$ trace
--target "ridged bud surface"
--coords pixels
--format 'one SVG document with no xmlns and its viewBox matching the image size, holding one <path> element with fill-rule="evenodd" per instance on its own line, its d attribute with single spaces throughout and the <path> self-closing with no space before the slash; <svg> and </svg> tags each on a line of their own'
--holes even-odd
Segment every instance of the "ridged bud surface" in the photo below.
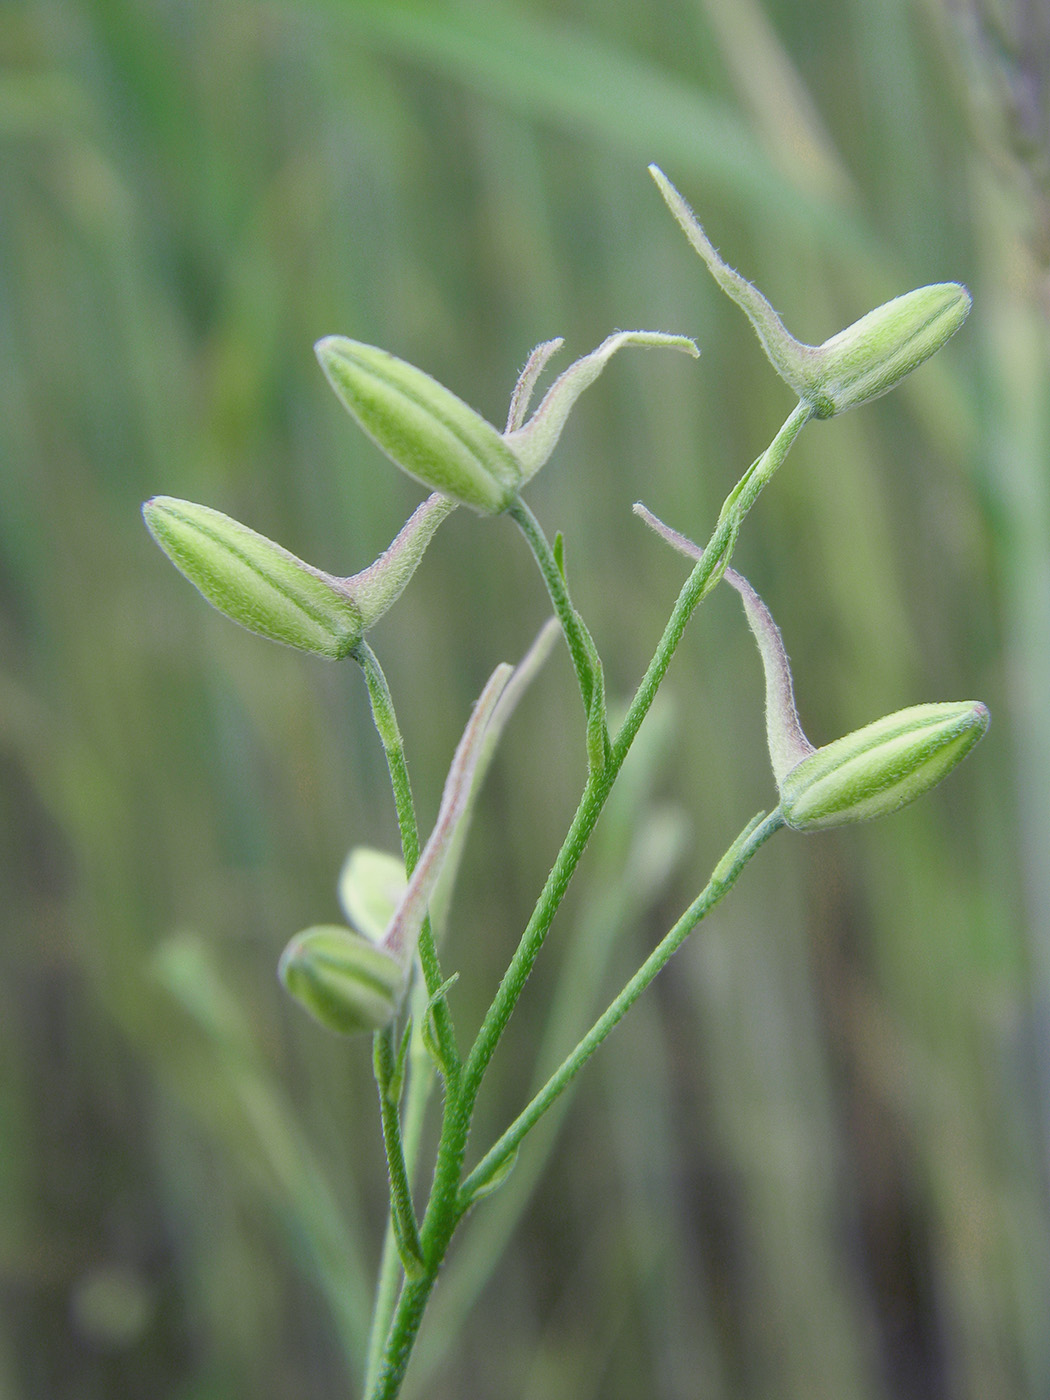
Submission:
<svg viewBox="0 0 1050 1400">
<path fill-rule="evenodd" d="M 379 348 L 338 336 L 329 336 L 314 347 L 322 367 L 338 397 L 366 433 L 394 463 L 427 487 L 487 515 L 498 513 L 509 507 L 523 479 L 523 469 L 497 429 L 450 391 L 421 370 Z"/>
<path fill-rule="evenodd" d="M 773 367 L 819 420 L 830 417 L 886 393 L 945 344 L 966 319 L 972 303 L 968 290 L 956 282 L 933 284 L 912 291 L 881 305 L 819 346 L 802 343 L 792 336 L 764 294 L 722 259 L 684 199 L 657 166 L 649 168 L 671 212 L 721 288 L 746 312 Z"/>
<path fill-rule="evenodd" d="M 990 719 L 987 708 L 979 702 L 921 704 L 892 714 L 819 749 L 790 770 L 780 782 L 781 806 L 788 824 L 798 830 L 809 831 L 870 819 L 895 811 L 932 788 L 956 766 L 985 733 Z"/>
<path fill-rule="evenodd" d="M 344 657 L 363 636 L 362 613 L 345 582 L 312 567 L 274 542 L 212 508 L 160 495 L 145 503 L 142 516 L 159 547 L 209 602 L 236 622 L 265 637 L 333 659 Z"/>
<path fill-rule="evenodd" d="M 972 305 L 969 291 L 959 283 L 942 283 L 919 288 L 878 307 L 815 349 L 813 358 L 816 417 L 827 418 L 882 395 L 941 348 L 964 322 Z"/>
</svg>

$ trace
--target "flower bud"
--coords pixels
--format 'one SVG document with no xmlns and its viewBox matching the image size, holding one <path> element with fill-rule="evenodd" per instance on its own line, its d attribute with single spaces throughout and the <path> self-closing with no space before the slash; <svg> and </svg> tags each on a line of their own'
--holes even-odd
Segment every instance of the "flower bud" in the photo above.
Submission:
<svg viewBox="0 0 1050 1400">
<path fill-rule="evenodd" d="M 405 968 L 397 958 L 353 931 L 339 926 L 316 926 L 297 935 L 286 947 L 278 964 L 278 975 L 286 990 L 324 1027 L 341 1035 L 379 1031 L 395 1018 L 407 981 Z"/>
<path fill-rule="evenodd" d="M 723 577 L 739 594 L 762 661 L 766 685 L 766 720 L 769 755 L 786 823 L 798 830 L 815 830 L 886 815 L 922 795 L 955 767 L 983 735 L 989 724 L 989 710 L 980 702 L 937 703 L 914 706 L 888 716 L 817 750 L 802 731 L 795 705 L 793 681 L 783 638 L 764 602 L 744 577 L 727 567 Z M 704 555 L 700 547 L 666 525 L 639 503 L 633 509 L 670 545 L 694 560 Z"/>
<path fill-rule="evenodd" d="M 315 348 L 319 361 L 337 395 L 362 428 L 394 463 L 431 489 L 485 514 L 501 513 L 511 503 L 524 476 L 521 465 L 496 428 L 428 374 L 381 349 L 336 335 L 319 340 Z"/>
<path fill-rule="evenodd" d="M 374 563 L 352 577 L 340 578 L 314 568 L 270 540 L 218 511 L 175 498 L 157 497 L 145 503 L 142 514 L 153 537 L 178 568 L 218 610 L 260 635 L 334 659 L 346 656 L 405 589 L 438 525 L 455 506 L 444 497 L 435 493 L 418 506 L 389 547 Z"/>
<path fill-rule="evenodd" d="M 943 283 L 922 287 L 883 304 L 815 349 L 810 391 L 817 418 L 829 417 L 882 395 L 943 346 L 965 321 L 972 303 L 969 292 L 959 283 Z"/>
<path fill-rule="evenodd" d="M 780 782 L 781 808 L 788 824 L 797 830 L 808 831 L 874 818 L 895 811 L 932 788 L 958 764 L 985 733 L 989 723 L 988 710 L 980 701 L 918 705 L 892 714 L 817 750 L 789 771 Z"/>
<path fill-rule="evenodd" d="M 886 303 L 818 346 L 804 344 L 791 335 L 763 293 L 722 259 L 680 193 L 654 164 L 649 170 L 671 212 L 721 288 L 739 305 L 748 317 L 771 364 L 802 401 L 810 405 L 816 418 L 827 418 L 882 395 L 943 346 L 967 318 L 971 304 L 970 293 L 958 282 L 924 286 Z"/>
<path fill-rule="evenodd" d="M 333 659 L 345 656 L 362 637 L 363 618 L 347 582 L 312 567 L 279 545 L 220 512 L 201 505 L 161 496 L 143 504 L 144 521 L 157 543 L 177 567 L 215 607 L 252 632 Z"/>
<path fill-rule="evenodd" d="M 548 359 L 563 344 L 559 338 L 535 347 L 514 389 L 506 431 L 502 433 L 429 375 L 383 350 L 335 335 L 320 340 L 315 347 L 320 363 L 339 398 L 370 437 L 402 469 L 437 492 L 487 515 L 503 512 L 512 504 L 519 490 L 551 456 L 571 409 L 582 392 L 599 377 L 609 360 L 624 346 L 668 347 L 698 357 L 698 349 L 690 338 L 657 332 L 617 332 L 561 373 L 527 423 L 524 419 L 536 381 Z"/>
</svg>

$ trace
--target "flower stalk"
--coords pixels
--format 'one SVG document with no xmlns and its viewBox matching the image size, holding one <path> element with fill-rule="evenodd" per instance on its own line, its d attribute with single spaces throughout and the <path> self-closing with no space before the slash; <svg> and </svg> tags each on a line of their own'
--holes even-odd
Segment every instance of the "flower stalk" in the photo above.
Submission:
<svg viewBox="0 0 1050 1400">
<path fill-rule="evenodd" d="M 603 660 L 568 588 L 560 535 L 552 546 L 522 492 L 554 452 L 572 408 L 622 347 L 671 348 L 696 358 L 700 351 L 688 337 L 648 331 L 615 332 L 559 375 L 529 414 L 538 381 L 562 341 L 545 341 L 532 351 L 516 383 L 502 432 L 435 379 L 386 351 L 339 335 L 317 344 L 319 363 L 343 405 L 389 459 L 432 491 L 374 563 L 348 578 L 326 573 L 217 510 L 159 496 L 142 508 L 155 541 L 211 604 L 260 635 L 330 659 L 353 658 L 361 669 L 388 769 L 403 859 L 359 847 L 348 860 L 339 884 L 348 926 L 314 925 L 292 939 L 279 962 L 280 980 L 318 1023 L 340 1034 L 370 1031 L 391 1203 L 366 1358 L 365 1390 L 369 1400 L 392 1400 L 399 1394 L 426 1305 L 459 1222 L 481 1198 L 500 1187 L 527 1138 L 698 924 L 727 896 L 755 853 L 782 826 L 808 832 L 889 813 L 925 792 L 956 766 L 986 731 L 989 712 L 978 702 L 911 706 L 817 749 L 801 730 L 783 638 L 764 602 L 731 564 L 743 522 L 807 423 L 854 408 L 888 391 L 945 343 L 964 321 L 971 302 L 966 289 L 951 281 L 917 289 L 876 308 L 817 347 L 796 341 L 762 293 L 722 260 L 677 189 L 653 166 L 652 174 L 671 212 L 721 288 L 745 310 L 771 363 L 798 399 L 773 439 L 730 490 L 703 549 L 638 505 L 635 510 L 692 565 L 614 737 L 610 732 Z M 718 862 L 709 880 L 558 1067 L 471 1169 L 466 1170 L 468 1139 L 482 1083 L 616 781 L 696 610 L 723 578 L 739 593 L 760 653 L 765 678 L 767 742 L 779 805 L 749 821 Z M 508 513 L 529 546 L 554 612 L 518 667 L 497 665 L 476 703 L 452 758 L 433 831 L 421 845 L 405 749 L 387 679 L 365 635 L 402 594 L 440 522 L 460 503 L 482 517 Z M 461 1052 L 436 937 L 480 785 L 513 708 L 542 665 L 559 630 L 567 645 L 584 708 L 587 774 L 574 816 L 466 1055 Z M 428 1101 L 439 1072 L 443 1083 L 440 1129 L 429 1193 L 417 1212 L 414 1179 Z"/>
</svg>

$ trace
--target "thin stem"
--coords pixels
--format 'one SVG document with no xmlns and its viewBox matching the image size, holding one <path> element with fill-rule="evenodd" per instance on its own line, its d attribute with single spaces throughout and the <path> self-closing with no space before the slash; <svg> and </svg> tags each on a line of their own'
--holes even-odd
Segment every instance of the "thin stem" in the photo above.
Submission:
<svg viewBox="0 0 1050 1400">
<path fill-rule="evenodd" d="M 399 1298 L 379 1371 L 372 1388 L 365 1392 L 369 1400 L 393 1400 L 399 1394 L 426 1303 L 437 1276 L 437 1266 L 418 1281 L 406 1281 Z"/>
<path fill-rule="evenodd" d="M 364 1395 L 370 1395 L 376 1383 L 384 1352 L 386 1338 L 396 1305 L 399 1284 L 403 1274 L 392 1214 L 388 1217 L 375 1293 L 372 1318 L 367 1348 L 364 1384 Z"/>
<path fill-rule="evenodd" d="M 364 1394 L 369 1395 L 377 1379 L 383 1355 L 384 1342 L 396 1307 L 402 1267 L 392 1215 L 387 1222 L 376 1288 L 368 1347 L 364 1386 Z M 411 1189 L 418 1159 L 426 1108 L 434 1082 L 434 1065 L 416 1029 L 409 1055 L 409 1073 L 403 1117 L 403 1147 L 407 1179 Z"/>
<path fill-rule="evenodd" d="M 472 1099 L 519 997 L 610 790 L 614 773 L 608 767 L 604 773 L 588 782 L 567 834 L 510 964 L 480 1029 L 464 1066 L 462 1085 L 466 1097 Z"/>
<path fill-rule="evenodd" d="M 663 678 L 689 618 L 703 594 L 718 564 L 723 561 L 733 532 L 729 520 L 716 533 L 684 585 L 650 666 L 637 692 L 604 771 L 590 778 L 572 823 L 524 933 L 464 1066 L 464 1091 L 468 1096 L 474 1093 L 521 992 L 622 763 Z"/>
<path fill-rule="evenodd" d="M 362 668 L 368 689 L 374 721 L 386 755 L 406 870 L 410 875 L 419 858 L 420 847 L 414 803 L 403 744 L 390 691 L 378 659 L 366 641 L 362 638 L 351 654 Z M 458 1071 L 459 1056 L 450 1014 L 445 997 L 439 997 L 433 1007 L 434 1021 L 443 1062 L 452 1076 Z M 444 983 L 429 918 L 427 917 L 420 932 L 418 950 L 428 993 L 433 998 Z"/>
<path fill-rule="evenodd" d="M 768 482 L 782 463 L 799 432 L 815 413 L 814 405 L 800 399 L 769 446 L 743 478 L 729 498 L 733 502 L 738 527 L 743 520 Z"/>
<path fill-rule="evenodd" d="M 716 583 L 730 560 L 740 522 L 780 463 L 813 410 L 800 402 L 763 455 L 748 469 L 726 502 L 707 548 L 684 585 L 650 664 L 638 688 L 615 744 L 609 748 L 604 765 L 592 767 L 574 818 L 518 946 L 467 1057 L 447 1091 L 433 1185 L 419 1234 L 427 1273 L 419 1280 L 405 1280 L 391 1324 L 378 1377 L 369 1400 L 391 1400 L 398 1394 L 428 1297 L 456 1225 L 461 1217 L 459 1187 L 468 1134 L 480 1083 L 532 968 L 618 772 L 662 681 L 693 610 Z M 556 562 L 536 519 L 519 498 L 509 510 L 530 543 L 563 627 L 590 719 L 592 653 Z M 720 864 L 711 881 L 722 878 L 734 846 Z M 779 824 L 778 812 L 766 820 Z"/>
<path fill-rule="evenodd" d="M 366 1389 L 375 1384 L 386 1351 L 384 1343 L 388 1333 L 392 1336 L 396 1294 L 403 1263 L 401 1245 L 407 1220 L 398 1220 L 396 1194 L 400 1193 L 411 1218 L 410 1242 L 421 1259 L 422 1249 L 411 1205 L 409 1178 L 418 1148 L 420 1128 L 433 1077 L 419 1073 L 416 1065 L 410 1075 L 407 1110 L 409 1141 L 405 1145 L 396 1105 L 391 1112 L 380 1080 L 381 1113 L 391 1178 L 391 1206 L 378 1281 L 367 1354 Z M 364 673 L 374 720 L 386 756 L 406 870 L 410 874 L 419 859 L 420 846 L 416 816 L 403 742 L 390 692 L 380 662 L 363 638 L 352 654 Z M 460 1061 L 450 1011 L 443 996 L 434 1002 L 432 1013 L 443 1064 L 449 1077 L 447 1106 L 454 1098 L 454 1081 L 458 1078 Z M 429 997 L 444 984 L 429 917 L 425 918 L 417 945 Z M 405 1183 L 395 1192 L 396 1175 Z"/>
<path fill-rule="evenodd" d="M 763 843 L 785 823 L 779 809 L 774 813 L 754 819 L 747 825 L 719 863 L 706 887 L 682 915 L 602 1015 L 462 1184 L 459 1196 L 459 1210 L 466 1211 L 476 1196 L 515 1152 L 523 1139 L 552 1105 L 702 919 L 729 893 L 744 867 Z"/>
<path fill-rule="evenodd" d="M 602 770 L 591 774 L 574 819 L 535 908 L 464 1065 L 463 1088 L 465 1103 L 471 1107 L 480 1081 L 520 995 L 612 785 L 672 659 L 692 612 L 721 576 L 731 557 L 740 522 L 785 456 L 813 409 L 799 402 L 762 456 L 750 467 L 729 497 L 706 549 L 683 586 L 663 634 Z M 542 533 L 522 501 L 511 509 L 532 543 L 534 533 L 543 542 Z M 555 562 L 549 557 L 568 608 L 573 611 Z M 544 567 L 540 552 L 537 560 Z"/>
<path fill-rule="evenodd" d="M 566 583 L 542 528 L 526 503 L 519 496 L 506 512 L 520 528 L 534 555 L 563 630 L 577 676 L 585 709 L 589 715 L 594 689 L 592 652 L 593 644 L 588 643 L 579 616 L 570 599 Z"/>
<path fill-rule="evenodd" d="M 663 634 L 612 747 L 611 765 L 614 772 L 623 761 L 662 681 L 690 617 L 698 604 L 715 585 L 730 562 L 740 524 L 775 471 L 782 463 L 790 447 L 813 411 L 809 405 L 800 402 L 788 417 L 767 449 L 748 469 L 727 498 L 708 544 L 680 593 Z"/>
<path fill-rule="evenodd" d="M 397 1073 L 393 1029 L 389 1026 L 374 1037 L 374 1055 L 375 1075 L 379 1091 L 383 1135 L 387 1156 L 390 1189 L 391 1217 L 400 1257 L 407 1276 L 418 1277 L 423 1271 L 422 1248 L 413 1206 L 403 1145 L 399 1113 L 399 1091 L 393 1082 Z"/>
</svg>

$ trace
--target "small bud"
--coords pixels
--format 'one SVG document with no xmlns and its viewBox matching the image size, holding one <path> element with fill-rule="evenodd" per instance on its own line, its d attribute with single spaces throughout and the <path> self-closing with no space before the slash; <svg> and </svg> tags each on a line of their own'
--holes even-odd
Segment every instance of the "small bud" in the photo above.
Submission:
<svg viewBox="0 0 1050 1400">
<path fill-rule="evenodd" d="M 173 498 L 157 496 L 143 505 L 143 515 L 151 534 L 170 559 L 213 605 L 237 622 L 265 637 L 334 659 L 346 656 L 405 589 L 438 525 L 454 507 L 454 503 L 435 493 L 419 506 L 382 556 L 359 574 L 343 579 L 314 568 L 272 541 L 214 509 Z"/>
<path fill-rule="evenodd" d="M 317 926 L 298 934 L 286 947 L 278 964 L 278 975 L 286 990 L 325 1028 L 343 1035 L 382 1030 L 396 1017 L 406 983 L 406 969 L 398 959 L 360 935 L 340 926 Z"/>
<path fill-rule="evenodd" d="M 965 321 L 971 306 L 970 293 L 959 283 L 944 283 L 922 287 L 885 303 L 817 347 L 798 342 L 788 331 L 770 303 L 758 289 L 722 260 L 684 199 L 657 166 L 650 165 L 650 172 L 671 212 L 721 288 L 745 311 L 773 367 L 817 418 L 827 418 L 882 395 L 943 346 Z"/>
<path fill-rule="evenodd" d="M 815 349 L 813 387 L 816 417 L 826 418 L 883 395 L 944 345 L 965 321 L 972 304 L 969 292 L 959 283 L 943 283 L 922 287 L 883 304 Z"/>
<path fill-rule="evenodd" d="M 909 803 L 934 786 L 958 764 L 986 732 L 989 722 L 988 710 L 980 701 L 918 705 L 885 717 L 822 748 L 794 767 L 780 783 L 781 807 L 788 824 L 797 830 L 810 831 L 885 815 Z"/>
<path fill-rule="evenodd" d="M 205 506 L 164 496 L 146 502 L 142 510 L 148 528 L 162 550 L 208 601 L 241 625 L 267 638 L 334 659 L 345 656 L 361 638 L 364 626 L 361 611 L 346 581 L 315 569 L 277 544 L 227 516 Z"/>
<path fill-rule="evenodd" d="M 314 350 L 337 396 L 363 429 L 393 462 L 429 488 L 485 514 L 501 513 L 511 503 L 523 478 L 522 467 L 496 428 L 428 374 L 380 349 L 336 335 L 319 340 Z"/>
<path fill-rule="evenodd" d="M 889 814 L 925 793 L 957 765 L 984 734 L 990 721 L 987 708 L 980 702 L 935 703 L 915 706 L 885 717 L 822 748 L 814 749 L 801 729 L 795 705 L 792 676 L 782 636 L 764 602 L 744 577 L 727 567 L 724 578 L 739 594 L 760 653 L 766 681 L 766 716 L 768 749 L 786 823 L 797 830 L 812 831 Z M 703 556 L 701 548 L 666 525 L 639 503 L 633 509 L 670 545 L 694 560 Z"/>
<path fill-rule="evenodd" d="M 335 335 L 321 340 L 314 349 L 336 394 L 369 436 L 403 470 L 441 494 L 485 514 L 501 513 L 511 505 L 520 489 L 550 457 L 574 403 L 620 348 L 628 345 L 670 347 L 698 357 L 699 351 L 689 338 L 655 331 L 617 332 L 558 376 L 527 424 L 523 422 L 537 380 L 548 359 L 563 344 L 559 338 L 535 347 L 516 385 L 511 402 L 507 428 L 503 434 L 429 375 L 383 350 Z"/>
</svg>

